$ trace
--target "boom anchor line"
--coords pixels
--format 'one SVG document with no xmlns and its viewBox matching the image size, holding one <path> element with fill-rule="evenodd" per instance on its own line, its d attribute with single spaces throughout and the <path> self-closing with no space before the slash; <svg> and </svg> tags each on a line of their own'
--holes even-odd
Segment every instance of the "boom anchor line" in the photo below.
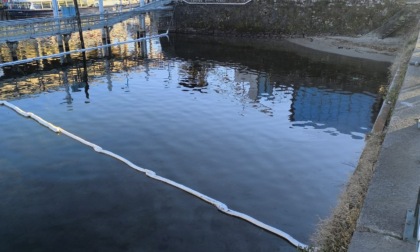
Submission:
<svg viewBox="0 0 420 252">
<path fill-rule="evenodd" d="M 309 249 L 309 246 L 300 242 L 285 232 L 260 221 L 248 215 L 228 208 L 227 205 L 219 201 L 201 193 L 184 185 L 158 175 L 153 171 L 140 167 L 123 157 L 110 151 L 106 150 L 101 147 L 57 126 L 56 126 L 31 112 L 27 112 L 9 102 L 0 100 L 0 105 L 5 106 L 13 110 L 17 113 L 25 117 L 30 118 L 47 128 L 56 133 L 60 133 L 69 137 L 87 146 L 90 146 L 95 151 L 114 158 L 124 163 L 133 169 L 143 173 L 148 177 L 167 184 L 192 195 L 216 207 L 221 212 L 231 216 L 239 218 L 278 236 L 284 239 L 294 246 L 301 249 Z"/>
</svg>

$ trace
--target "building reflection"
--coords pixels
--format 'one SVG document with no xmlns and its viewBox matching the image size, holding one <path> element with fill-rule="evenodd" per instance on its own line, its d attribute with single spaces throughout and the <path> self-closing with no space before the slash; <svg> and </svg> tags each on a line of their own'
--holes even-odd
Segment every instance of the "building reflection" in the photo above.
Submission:
<svg viewBox="0 0 420 252">
<path fill-rule="evenodd" d="M 290 103 L 290 112 L 289 119 L 294 127 L 311 127 L 319 129 L 330 129 L 329 132 L 334 135 L 338 133 L 351 135 L 355 138 L 361 137 L 360 133 L 364 134 L 371 128 L 372 124 L 373 110 L 378 102 L 377 95 L 366 92 L 361 93 L 339 90 L 329 89 L 316 84 L 309 85 L 304 79 L 297 77 L 293 77 L 294 81 L 301 81 L 301 85 L 291 84 L 284 84 L 289 78 L 279 76 L 275 77 L 275 81 L 270 81 L 270 74 L 263 72 L 248 72 L 235 69 L 235 80 L 237 88 L 246 85 L 243 89 L 247 91 L 247 97 L 258 105 L 253 107 L 258 109 L 262 112 L 271 115 L 276 103 Z M 312 78 L 312 81 L 325 83 L 325 80 Z"/>
<path fill-rule="evenodd" d="M 218 94 L 228 94 L 242 104 L 245 109 L 257 110 L 272 117 L 280 104 L 288 109 L 290 121 L 294 127 L 312 127 L 322 129 L 331 129 L 332 134 L 337 132 L 358 137 L 358 133 L 365 133 L 371 127 L 375 113 L 371 113 L 380 102 L 375 94 L 379 88 L 371 84 L 372 80 L 366 80 L 358 77 L 356 73 L 339 69 L 332 66 L 322 66 L 301 59 L 291 64 L 265 54 L 245 58 L 243 51 L 236 52 L 238 59 L 232 59 L 224 52 L 217 52 L 212 46 L 208 51 L 204 44 L 199 44 L 198 55 L 193 55 L 196 60 L 181 60 L 176 62 L 168 60 L 166 56 L 192 59 L 188 45 L 180 49 L 175 46 L 167 45 L 167 41 L 152 39 L 133 43 L 120 45 L 92 51 L 87 54 L 86 70 L 89 74 L 87 81 L 83 79 L 83 71 L 80 67 L 80 55 L 73 55 L 65 65 L 58 59 L 51 59 L 0 69 L 4 72 L 0 77 L 0 99 L 11 99 L 65 88 L 64 102 L 70 109 L 73 102 L 72 93 L 83 91 L 86 98 L 85 103 L 90 103 L 90 84 L 94 78 L 105 76 L 108 91 L 113 91 L 112 73 L 125 73 L 125 91 L 130 92 L 129 78 L 131 72 L 144 72 L 147 81 L 153 70 L 168 71 L 168 80 L 172 80 L 172 70 L 176 67 L 178 79 L 174 80 L 183 88 L 181 90 L 207 94 L 210 88 Z M 135 39 L 142 36 L 156 34 L 158 28 L 154 25 L 153 16 L 141 16 L 115 26 L 111 31 L 112 43 Z M 58 47 L 55 39 L 38 39 L 26 41 L 19 45 L 18 57 L 28 58 L 55 53 Z M 99 30 L 88 32 L 86 36 L 87 47 L 99 46 L 103 33 Z M 11 59 L 2 44 L 0 50 L 0 58 L 6 61 Z M 71 48 L 77 48 L 78 34 L 74 34 L 70 40 Z M 240 64 L 230 66 L 217 61 L 224 62 L 241 62 Z M 275 62 L 279 65 L 266 66 L 267 62 Z M 203 61 L 195 58 L 198 56 L 209 60 Z M 200 55 L 200 49 L 207 53 Z"/>
<path fill-rule="evenodd" d="M 311 127 L 319 129 L 326 129 L 331 128 L 343 134 L 349 134 L 356 138 L 361 136 L 354 133 L 365 133 L 371 128 L 372 124 L 371 120 L 373 107 L 376 102 L 376 96 L 363 93 L 355 93 L 321 89 L 317 87 L 306 87 L 302 86 L 297 88 L 293 93 L 290 118 L 294 126 L 305 127 Z M 332 130 L 331 134 L 336 134 Z"/>
<path fill-rule="evenodd" d="M 257 110 L 272 117 L 279 109 L 288 111 L 292 127 L 313 127 L 324 129 L 334 135 L 338 132 L 357 138 L 364 134 L 371 128 L 381 103 L 381 89 L 387 82 L 387 71 L 388 63 L 367 61 L 323 54 L 297 51 L 293 48 L 278 46 L 268 46 L 261 41 L 256 45 L 240 39 L 218 39 L 181 36 L 175 36 L 174 54 L 182 59 L 203 58 L 214 64 L 207 64 L 207 75 L 204 79 L 212 79 L 211 83 L 212 87 L 218 93 L 230 92 L 237 101 L 242 103 L 244 108 Z M 240 64 L 226 67 L 226 63 L 221 67 L 217 62 L 240 62 Z M 247 50 L 251 45 L 253 50 Z M 268 51 L 265 47 L 272 47 Z M 261 49 L 257 46 L 262 43 Z"/>
<path fill-rule="evenodd" d="M 237 70 L 235 73 L 235 81 L 241 83 L 245 82 L 249 84 L 248 96 L 251 100 L 255 101 L 261 98 L 270 99 L 268 100 L 274 99 L 273 92 L 273 86 L 270 80 L 270 75 L 264 72 L 254 73 L 250 72 L 250 73 L 242 71 Z"/>
<path fill-rule="evenodd" d="M 338 133 L 361 137 L 357 133 L 366 133 L 371 127 L 372 109 L 377 102 L 375 95 L 367 93 L 346 91 L 328 88 L 315 83 L 326 83 L 324 78 L 311 78 L 310 84 L 306 78 L 295 76 L 289 76 L 273 75 L 263 71 L 255 71 L 239 66 L 232 67 L 222 66 L 215 63 L 196 60 L 197 61 L 177 61 L 178 77 L 177 83 L 189 91 L 204 93 L 208 93 L 209 81 L 211 85 L 211 89 L 217 93 L 230 95 L 246 107 L 253 109 L 272 116 L 278 104 L 288 104 L 290 113 L 289 119 L 294 127 L 312 127 L 320 129 L 332 129 L 330 134 Z M 63 67 L 58 71 L 47 71 L 41 74 L 34 74 L 19 78 L 5 80 L 0 87 L 0 99 L 8 99 L 55 90 L 64 87 L 65 93 L 64 102 L 71 109 L 73 100 L 71 94 L 84 91 L 87 104 L 90 100 L 89 83 L 93 78 L 105 76 L 107 88 L 111 92 L 113 88 L 112 73 L 125 73 L 125 79 L 124 91 L 129 92 L 130 71 L 144 72 L 146 80 L 150 70 L 167 70 L 169 77 L 174 66 L 171 67 L 172 61 L 164 61 L 160 58 L 155 59 L 127 56 L 126 57 L 108 58 L 88 62 L 87 69 L 90 79 L 87 83 L 83 81 L 83 69 L 76 66 Z M 291 79 L 295 82 L 301 84 L 291 84 Z"/>
</svg>

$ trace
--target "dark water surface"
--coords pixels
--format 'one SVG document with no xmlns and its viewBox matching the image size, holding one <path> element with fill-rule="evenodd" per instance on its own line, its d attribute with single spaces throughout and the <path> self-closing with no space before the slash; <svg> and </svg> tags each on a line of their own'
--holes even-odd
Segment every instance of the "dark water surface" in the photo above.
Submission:
<svg viewBox="0 0 420 252">
<path fill-rule="evenodd" d="M 326 218 L 336 203 L 339 194 L 355 167 L 364 145 L 364 136 L 371 128 L 379 106 L 378 93 L 387 80 L 388 64 L 323 54 L 284 44 L 265 41 L 226 41 L 222 43 L 208 38 L 171 36 L 169 42 L 166 38 L 147 42 L 148 55 L 140 55 L 140 46 L 132 44 L 112 48 L 113 57 L 107 60 L 99 51 L 88 54 L 89 89 L 79 82 L 80 65 L 75 58 L 67 67 L 58 67 L 58 59 L 4 70 L 0 85 L 0 96 L 25 110 L 30 111 L 59 126 L 128 159 L 134 163 L 226 203 L 232 209 L 243 212 L 284 231 L 306 244 L 320 219 Z M 212 206 L 167 185 L 154 181 L 118 162 L 64 136 L 55 134 L 31 120 L 20 116 L 5 107 L 0 107 L 0 251 L 296 251 L 287 242 L 246 222 L 222 214 Z"/>
</svg>

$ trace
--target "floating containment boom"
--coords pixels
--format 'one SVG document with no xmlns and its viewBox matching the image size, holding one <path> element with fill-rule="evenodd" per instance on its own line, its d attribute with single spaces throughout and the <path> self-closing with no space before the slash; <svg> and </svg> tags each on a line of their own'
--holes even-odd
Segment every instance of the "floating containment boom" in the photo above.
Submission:
<svg viewBox="0 0 420 252">
<path fill-rule="evenodd" d="M 217 200 L 203 194 L 195 190 L 171 180 L 158 175 L 153 171 L 138 166 L 125 158 L 110 151 L 104 149 L 99 146 L 88 141 L 61 128 L 56 126 L 51 123 L 32 113 L 24 111 L 18 107 L 6 101 L 0 101 L 0 105 L 3 105 L 13 110 L 19 114 L 25 117 L 31 118 L 54 132 L 63 134 L 85 145 L 92 147 L 96 152 L 104 154 L 114 158 L 124 163 L 130 167 L 140 172 L 153 179 L 163 182 L 190 194 L 206 202 L 215 206 L 220 211 L 228 215 L 242 219 L 276 235 L 286 240 L 294 246 L 303 249 L 308 249 L 309 247 L 295 239 L 290 235 L 276 228 L 262 222 L 248 215 L 228 208 L 227 205 Z"/>
</svg>

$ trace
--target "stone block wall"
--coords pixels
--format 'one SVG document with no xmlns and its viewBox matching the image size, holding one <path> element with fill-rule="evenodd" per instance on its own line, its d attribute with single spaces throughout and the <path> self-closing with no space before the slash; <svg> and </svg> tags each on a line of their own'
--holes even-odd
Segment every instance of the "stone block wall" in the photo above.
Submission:
<svg viewBox="0 0 420 252">
<path fill-rule="evenodd" d="M 404 7 L 403 2 L 386 0 L 381 1 L 371 0 L 320 0 L 316 1 L 306 0 L 291 1 L 283 0 L 253 0 L 245 5 L 191 5 L 179 2 L 175 5 L 173 31 L 180 33 L 193 33 L 221 35 L 225 34 L 236 35 L 265 36 L 263 37 L 280 36 L 327 35 L 357 35 L 367 33 L 379 27 L 388 19 Z"/>
</svg>

